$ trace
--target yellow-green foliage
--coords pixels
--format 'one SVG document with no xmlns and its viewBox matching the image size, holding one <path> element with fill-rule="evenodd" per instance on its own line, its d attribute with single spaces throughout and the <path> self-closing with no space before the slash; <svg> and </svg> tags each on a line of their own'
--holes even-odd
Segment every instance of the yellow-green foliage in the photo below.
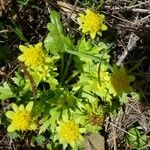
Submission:
<svg viewBox="0 0 150 150">
<path fill-rule="evenodd" d="M 131 90 L 130 82 L 134 80 L 134 76 L 128 76 L 124 67 L 112 67 L 109 63 L 110 58 L 109 53 L 112 45 L 103 41 L 95 43 L 93 40 L 96 36 L 96 34 L 102 36 L 102 31 L 108 29 L 104 23 L 104 15 L 95 13 L 89 10 L 86 10 L 86 15 L 80 14 L 78 20 L 84 34 L 90 34 L 91 38 L 84 36 L 73 42 L 68 33 L 64 30 L 61 22 L 59 13 L 55 11 L 51 11 L 50 16 L 50 21 L 47 26 L 48 32 L 45 39 L 37 44 L 24 46 L 20 44 L 19 48 L 22 52 L 18 58 L 22 67 L 16 71 L 14 76 L 12 79 L 13 84 L 4 83 L 0 88 L 0 99 L 3 100 L 10 98 L 14 98 L 14 103 L 12 104 L 13 111 L 7 111 L 6 114 L 8 121 L 12 123 L 8 126 L 8 132 L 34 130 L 41 135 L 42 141 L 44 140 L 42 135 L 46 130 L 50 135 L 50 144 L 51 142 L 54 150 L 58 145 L 63 144 L 64 149 L 69 145 L 73 148 L 83 147 L 84 134 L 91 133 L 97 133 L 103 125 L 105 118 L 105 113 L 111 111 L 114 102 L 121 100 L 123 94 L 130 94 Z M 40 86 L 48 83 L 48 88 Z M 38 137 L 35 137 L 34 140 L 38 140 Z"/>
</svg>

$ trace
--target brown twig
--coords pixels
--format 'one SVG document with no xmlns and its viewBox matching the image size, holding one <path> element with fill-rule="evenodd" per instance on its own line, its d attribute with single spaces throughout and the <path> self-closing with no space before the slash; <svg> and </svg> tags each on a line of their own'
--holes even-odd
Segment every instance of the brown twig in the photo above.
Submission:
<svg viewBox="0 0 150 150">
<path fill-rule="evenodd" d="M 103 9 L 111 9 L 112 11 L 116 10 L 123 11 L 128 11 L 133 10 L 131 11 L 136 11 L 136 7 L 140 7 L 141 5 L 145 5 L 150 3 L 150 1 L 145 1 L 147 2 L 142 2 L 138 4 L 130 6 L 124 7 L 113 7 L 113 8 L 107 5 L 103 7 L 105 8 Z M 141 9 L 144 10 L 146 9 Z M 138 9 L 137 8 L 137 10 L 138 10 Z M 149 9 L 149 11 L 150 11 L 150 10 Z M 141 12 L 142 12 L 142 11 L 141 10 Z"/>
<path fill-rule="evenodd" d="M 116 138 L 116 134 L 114 126 L 112 127 L 113 131 L 113 136 L 114 146 L 114 150 L 117 150 L 117 145 Z"/>
<path fill-rule="evenodd" d="M 36 99 L 37 91 L 37 87 L 35 82 L 32 76 L 28 71 L 24 64 L 21 63 L 21 68 L 23 69 L 24 73 L 28 78 L 30 81 L 32 89 L 32 93 L 35 100 Z"/>
<path fill-rule="evenodd" d="M 134 47 L 136 43 L 139 39 L 139 37 L 132 33 L 130 36 L 129 41 L 127 47 L 127 49 L 124 49 L 124 51 L 122 55 L 119 59 L 116 64 L 119 66 L 120 66 L 127 56 L 129 51 L 131 51 Z"/>
</svg>

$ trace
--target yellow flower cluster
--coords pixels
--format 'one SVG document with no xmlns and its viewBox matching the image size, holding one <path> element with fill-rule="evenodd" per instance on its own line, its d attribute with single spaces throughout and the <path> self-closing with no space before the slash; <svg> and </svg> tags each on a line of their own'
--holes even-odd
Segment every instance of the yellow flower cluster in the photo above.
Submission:
<svg viewBox="0 0 150 150">
<path fill-rule="evenodd" d="M 127 93 L 127 94 L 131 92 L 132 90 L 132 88 L 130 86 L 130 82 L 134 81 L 135 77 L 130 75 L 128 76 L 124 67 L 117 68 L 119 67 L 115 66 L 113 68 L 113 73 L 111 74 L 106 70 L 103 68 L 101 69 L 100 76 L 100 82 L 101 83 L 97 82 L 97 87 L 99 90 L 99 94 L 103 100 L 105 100 L 111 102 L 112 96 L 117 96 L 115 95 L 122 96 L 123 93 Z"/>
<path fill-rule="evenodd" d="M 51 68 L 50 64 L 52 64 L 51 60 L 53 60 L 53 58 L 51 58 L 45 53 L 43 48 L 42 46 L 42 42 L 40 42 L 34 45 L 30 45 L 26 46 L 20 45 L 19 48 L 22 52 L 22 53 L 18 58 L 21 62 L 25 62 L 24 63 L 27 67 L 29 70 L 29 71 L 34 78 L 34 79 L 38 84 L 41 81 L 46 81 L 49 77 L 50 79 L 50 72 Z"/>
<path fill-rule="evenodd" d="M 112 89 L 110 82 L 110 75 L 106 70 L 102 68 L 100 72 L 99 82 L 97 82 L 97 86 L 99 90 L 99 93 L 102 98 L 103 99 L 109 101 L 110 101 L 112 97 L 111 96 L 110 94 L 113 94 Z"/>
<path fill-rule="evenodd" d="M 12 104 L 12 107 L 14 111 L 8 111 L 7 110 L 6 115 L 10 120 L 11 118 L 11 123 L 8 128 L 8 130 L 7 128 L 8 132 L 11 132 L 16 130 L 21 131 L 19 130 L 23 131 L 30 130 L 35 130 L 37 127 L 35 122 L 34 121 L 31 113 L 33 105 L 33 102 L 29 102 L 25 108 L 24 105 L 20 105 L 19 108 L 16 104 Z"/>
<path fill-rule="evenodd" d="M 104 23 L 105 16 L 102 14 L 95 13 L 88 9 L 85 11 L 86 15 L 84 14 L 79 14 L 79 18 L 78 16 L 77 20 L 80 26 L 79 29 L 82 29 L 82 32 L 86 34 L 90 34 L 91 38 L 94 39 L 96 35 L 96 33 L 101 36 L 102 36 L 102 31 L 107 30 L 107 26 Z"/>
<path fill-rule="evenodd" d="M 22 54 L 17 58 L 21 61 L 24 62 L 27 67 L 34 67 L 32 68 L 37 67 L 40 65 L 44 63 L 45 56 L 44 53 L 42 46 L 42 42 L 37 43 L 39 44 L 34 45 L 30 45 L 26 46 L 20 45 L 19 48 L 23 54 Z"/>
<path fill-rule="evenodd" d="M 110 79 L 111 83 L 113 88 L 117 94 L 117 95 L 121 96 L 124 92 L 127 93 L 131 92 L 132 90 L 132 88 L 130 86 L 130 82 L 134 81 L 135 79 L 135 77 L 130 75 L 128 76 L 124 67 L 119 68 L 116 66 L 114 66 L 113 71 L 113 73 Z"/>
<path fill-rule="evenodd" d="M 66 120 L 68 121 L 64 121 L 60 122 L 60 124 L 57 128 L 57 132 L 58 138 L 60 143 L 63 144 L 64 148 L 65 147 L 69 144 L 69 145 L 74 148 L 79 145 L 76 143 L 81 142 L 84 140 L 81 134 L 82 133 L 82 129 L 79 128 L 75 121 L 71 120 Z"/>
</svg>

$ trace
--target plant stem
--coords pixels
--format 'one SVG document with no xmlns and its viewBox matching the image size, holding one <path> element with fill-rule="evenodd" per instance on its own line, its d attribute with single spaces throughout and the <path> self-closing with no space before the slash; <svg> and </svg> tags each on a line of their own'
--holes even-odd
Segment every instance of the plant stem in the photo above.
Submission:
<svg viewBox="0 0 150 150">
<path fill-rule="evenodd" d="M 71 63 L 72 59 L 72 55 L 70 54 L 69 53 L 69 57 L 65 67 L 64 73 L 63 70 L 62 70 L 63 73 L 62 74 L 61 82 L 59 83 L 64 84 L 64 81 L 67 75 L 69 67 Z M 63 64 L 61 64 L 64 65 L 64 62 L 65 60 L 63 58 Z M 63 67 L 64 70 L 64 66 Z"/>
<path fill-rule="evenodd" d="M 61 59 L 61 63 L 60 74 L 60 83 L 62 83 L 63 77 L 64 64 L 64 55 L 63 55 L 59 58 Z"/>
<path fill-rule="evenodd" d="M 72 79 L 76 77 L 79 73 L 80 72 L 76 71 L 65 81 L 65 84 L 68 84 Z"/>
<path fill-rule="evenodd" d="M 64 74 L 63 78 L 64 76 L 63 80 L 66 78 L 69 68 L 70 65 L 72 60 L 72 56 L 73 55 L 69 54 L 69 58 L 66 65 L 64 73 Z"/>
</svg>

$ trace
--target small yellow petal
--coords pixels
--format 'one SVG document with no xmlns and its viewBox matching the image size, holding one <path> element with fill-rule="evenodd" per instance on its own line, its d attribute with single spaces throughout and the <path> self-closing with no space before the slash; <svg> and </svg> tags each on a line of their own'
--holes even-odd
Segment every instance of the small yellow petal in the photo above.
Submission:
<svg viewBox="0 0 150 150">
<path fill-rule="evenodd" d="M 71 147 L 74 148 L 76 147 L 76 145 L 74 141 L 71 141 L 70 144 Z"/>
<path fill-rule="evenodd" d="M 18 60 L 21 61 L 25 61 L 25 59 L 23 55 L 19 55 L 21 56 L 18 56 Z"/>
<path fill-rule="evenodd" d="M 81 22 L 83 22 L 85 18 L 85 15 L 81 14 L 79 14 L 79 17 L 77 19 Z"/>
<path fill-rule="evenodd" d="M 30 125 L 30 130 L 36 130 L 37 128 L 37 124 L 33 123 Z"/>
<path fill-rule="evenodd" d="M 19 107 L 19 111 L 24 111 L 24 109 L 25 109 L 23 104 L 22 103 Z"/>
<path fill-rule="evenodd" d="M 11 124 L 10 124 L 7 129 L 8 132 L 12 132 L 15 131 L 15 127 Z"/>
<path fill-rule="evenodd" d="M 102 32 L 98 32 L 98 35 L 101 36 L 102 36 Z"/>
<path fill-rule="evenodd" d="M 87 28 L 83 28 L 82 31 L 83 33 L 87 33 L 88 31 L 88 29 Z"/>
<path fill-rule="evenodd" d="M 26 51 L 27 47 L 22 45 L 20 45 L 19 48 L 21 51 L 22 52 Z"/>
<path fill-rule="evenodd" d="M 83 22 L 81 18 L 77 18 L 77 20 L 80 26 L 81 25 L 82 27 L 82 22 Z"/>
<path fill-rule="evenodd" d="M 11 111 L 7 111 L 6 114 L 7 117 L 11 119 L 14 117 L 15 113 L 16 112 Z"/>
<path fill-rule="evenodd" d="M 17 112 L 19 108 L 18 107 L 15 103 L 12 103 L 12 107 L 15 112 Z"/>
<path fill-rule="evenodd" d="M 32 101 L 28 103 L 26 107 L 26 111 L 28 112 L 31 112 L 33 105 L 33 101 Z"/>
<path fill-rule="evenodd" d="M 37 49 L 41 49 L 42 47 L 42 42 L 40 42 L 36 44 L 35 47 Z"/>
<path fill-rule="evenodd" d="M 94 32 L 92 33 L 91 31 L 90 35 L 92 39 L 94 39 L 96 35 L 96 33 Z"/>
<path fill-rule="evenodd" d="M 103 31 L 107 30 L 107 26 L 103 24 L 101 28 L 102 32 Z"/>
<path fill-rule="evenodd" d="M 103 14 L 100 14 L 100 16 L 104 21 L 105 17 Z"/>
<path fill-rule="evenodd" d="M 34 49 L 34 46 L 30 44 L 29 46 L 28 44 L 28 49 Z"/>
<path fill-rule="evenodd" d="M 92 13 L 92 11 L 88 9 L 84 12 L 87 14 Z"/>
</svg>

